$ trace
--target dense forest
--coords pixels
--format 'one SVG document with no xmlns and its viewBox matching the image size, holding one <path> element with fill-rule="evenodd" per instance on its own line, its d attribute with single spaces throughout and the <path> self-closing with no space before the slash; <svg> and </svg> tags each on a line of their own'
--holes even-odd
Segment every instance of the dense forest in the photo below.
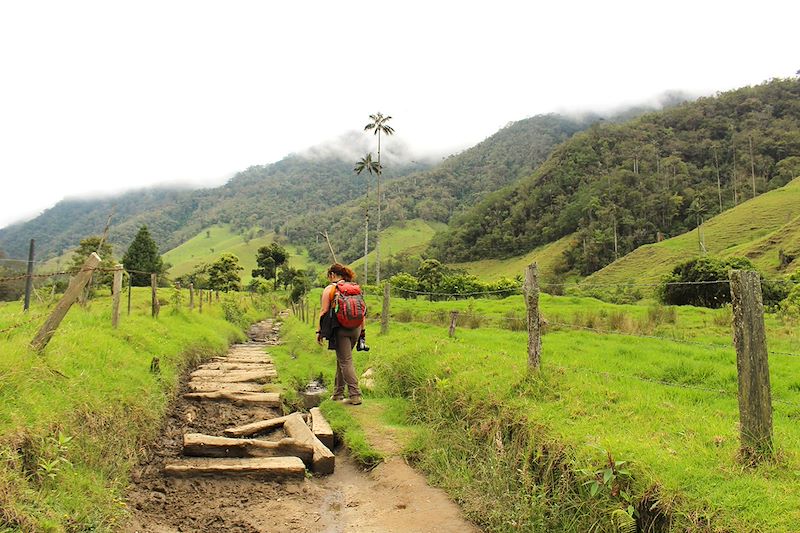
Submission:
<svg viewBox="0 0 800 533">
<path fill-rule="evenodd" d="M 477 203 L 488 194 L 531 174 L 547 157 L 553 148 L 598 118 L 592 115 L 579 118 L 571 118 L 551 114 L 533 117 L 512 123 L 477 145 L 459 154 L 451 156 L 430 170 L 408 174 L 393 180 L 387 170 L 383 192 L 382 227 L 408 219 L 420 218 L 425 220 L 447 222 L 456 214 Z M 318 231 L 327 230 L 343 259 L 348 262 L 363 256 L 363 238 L 366 200 L 361 196 L 348 203 L 327 211 L 296 217 L 285 226 L 285 233 L 291 241 L 307 245 L 312 257 L 323 262 L 328 260 L 329 254 L 325 242 L 318 239 Z M 376 217 L 373 194 L 370 203 L 372 226 Z M 356 178 L 362 182 L 361 191 L 366 188 L 367 174 Z M 350 174 L 355 177 L 351 163 Z M 387 139 L 384 144 L 390 144 L 392 139 Z M 371 238 L 370 249 L 375 244 Z M 373 179 L 372 190 L 376 187 Z"/>
<path fill-rule="evenodd" d="M 703 220 L 763 192 L 783 185 L 800 172 L 800 80 L 775 80 L 683 104 L 664 111 L 647 114 L 622 124 L 596 123 L 556 148 L 538 170 L 516 184 L 486 197 L 475 208 L 452 219 L 448 230 L 436 236 L 431 246 L 432 255 L 452 261 L 515 256 L 572 233 L 576 236 L 564 259 L 564 270 L 574 269 L 586 275 L 644 244 L 693 229 Z"/>
</svg>

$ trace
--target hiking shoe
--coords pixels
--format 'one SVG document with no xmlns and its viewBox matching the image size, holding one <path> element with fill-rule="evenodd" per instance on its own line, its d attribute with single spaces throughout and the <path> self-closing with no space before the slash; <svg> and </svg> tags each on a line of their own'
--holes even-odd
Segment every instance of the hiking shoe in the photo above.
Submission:
<svg viewBox="0 0 800 533">
<path fill-rule="evenodd" d="M 349 398 L 346 402 L 347 403 L 351 405 L 358 405 L 362 404 L 362 400 L 361 396 L 354 396 Z"/>
<path fill-rule="evenodd" d="M 344 400 L 344 395 L 342 394 L 335 394 L 330 397 L 330 400 L 335 401 L 340 401 Z"/>
</svg>

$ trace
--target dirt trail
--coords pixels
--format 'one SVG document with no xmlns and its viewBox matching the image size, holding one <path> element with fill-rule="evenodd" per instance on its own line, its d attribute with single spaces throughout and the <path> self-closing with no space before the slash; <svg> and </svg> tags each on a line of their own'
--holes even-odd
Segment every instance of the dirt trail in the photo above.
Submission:
<svg viewBox="0 0 800 533">
<path fill-rule="evenodd" d="M 307 477 L 302 480 L 265 481 L 246 477 L 221 477 L 174 478 L 163 476 L 164 462 L 181 457 L 182 434 L 195 432 L 220 436 L 225 428 L 280 415 L 271 409 L 246 405 L 237 406 L 229 402 L 197 402 L 184 399 L 180 394 L 170 410 L 160 437 L 148 450 L 146 459 L 132 473 L 133 484 L 127 498 L 132 517 L 122 530 L 126 533 L 221 532 L 239 533 L 284 532 L 454 532 L 473 532 L 479 530 L 463 519 L 459 508 L 440 490 L 428 486 L 422 476 L 412 469 L 400 457 L 393 457 L 369 472 L 362 471 L 341 446 L 336 451 L 336 469 L 333 475 Z M 269 320 L 251 331 L 251 346 L 264 344 L 265 348 L 277 342 L 277 332 Z M 274 440 L 283 437 L 283 431 L 279 429 L 263 438 Z M 186 390 L 187 374 L 181 386 Z"/>
</svg>

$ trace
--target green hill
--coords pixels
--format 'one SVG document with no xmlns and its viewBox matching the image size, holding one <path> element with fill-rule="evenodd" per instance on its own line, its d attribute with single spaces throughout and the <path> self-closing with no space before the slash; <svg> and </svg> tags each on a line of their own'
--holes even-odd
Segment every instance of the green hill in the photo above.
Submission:
<svg viewBox="0 0 800 533">
<path fill-rule="evenodd" d="M 622 124 L 596 124 L 561 144 L 532 176 L 486 197 L 477 207 L 451 221 L 449 230 L 433 239 L 431 252 L 442 260 L 468 260 L 517 256 L 573 233 L 576 237 L 565 255 L 565 268 L 587 275 L 645 244 L 656 242 L 659 235 L 678 235 L 695 227 L 698 219 L 719 213 L 761 193 L 778 188 L 800 174 L 800 79 L 774 80 L 755 87 L 747 87 L 644 116 Z"/>
<path fill-rule="evenodd" d="M 163 255 L 164 260 L 172 265 L 169 271 L 169 277 L 178 277 L 189 273 L 202 264 L 212 263 L 224 253 L 232 253 L 240 259 L 239 264 L 245 268 L 241 273 L 242 280 L 246 284 L 251 278 L 251 271 L 256 268 L 257 248 L 271 244 L 274 240 L 274 234 L 270 233 L 249 239 L 233 231 L 229 225 L 219 225 L 204 230 L 179 246 L 169 251 Z M 301 269 L 314 268 L 320 271 L 324 266 L 309 259 L 306 250 L 290 244 L 283 245 L 290 254 L 289 265 L 295 268 Z"/>
<path fill-rule="evenodd" d="M 723 256 L 748 256 L 761 269 L 767 273 L 775 274 L 797 268 L 800 249 L 800 178 L 796 178 L 785 186 L 757 197 L 706 221 L 700 228 L 707 254 Z M 624 283 L 633 280 L 656 280 L 669 272 L 676 263 L 701 255 L 697 229 L 658 243 L 642 246 L 585 279 L 584 284 Z M 781 269 L 777 255 L 780 249 L 795 257 L 794 263 Z"/>
<path fill-rule="evenodd" d="M 527 266 L 536 261 L 542 279 L 546 281 L 553 280 L 558 274 L 559 267 L 563 264 L 563 254 L 571 245 L 574 236 L 569 235 L 554 242 L 541 246 L 526 254 L 505 259 L 484 259 L 475 261 L 447 264 L 454 268 L 460 268 L 485 280 L 494 280 L 504 277 L 512 278 L 518 275 L 523 275 Z"/>
</svg>

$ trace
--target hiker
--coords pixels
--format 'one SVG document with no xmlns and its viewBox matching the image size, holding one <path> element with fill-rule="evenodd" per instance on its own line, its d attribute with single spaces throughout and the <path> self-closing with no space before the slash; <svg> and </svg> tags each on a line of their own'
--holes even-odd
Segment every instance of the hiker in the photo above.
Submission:
<svg viewBox="0 0 800 533">
<path fill-rule="evenodd" d="M 364 347 L 366 306 L 359 286 L 354 282 L 356 275 L 354 271 L 340 263 L 335 263 L 327 270 L 327 276 L 330 283 L 324 290 L 321 299 L 321 307 L 317 340 L 320 345 L 323 339 L 328 339 L 328 349 L 336 351 L 337 362 L 334 392 L 331 399 L 335 401 L 344 400 L 345 384 L 348 390 L 348 404 L 357 405 L 363 403 L 353 362 L 352 351 L 355 346 Z"/>
</svg>

